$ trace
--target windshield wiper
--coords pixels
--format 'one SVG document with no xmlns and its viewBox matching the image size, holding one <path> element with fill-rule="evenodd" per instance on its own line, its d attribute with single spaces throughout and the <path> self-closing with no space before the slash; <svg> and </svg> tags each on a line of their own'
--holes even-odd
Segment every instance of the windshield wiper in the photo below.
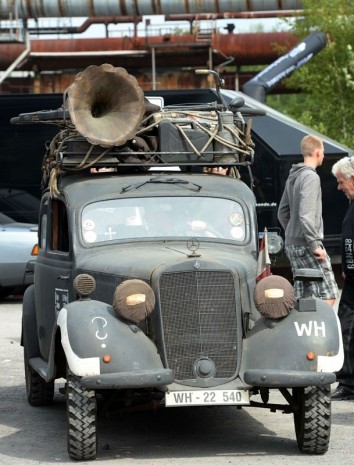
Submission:
<svg viewBox="0 0 354 465">
<path fill-rule="evenodd" d="M 186 180 L 175 178 L 165 178 L 155 177 L 157 178 L 152 178 L 141 183 L 130 185 L 122 189 L 122 192 L 126 192 L 132 189 L 138 189 L 143 186 L 149 183 L 164 184 L 174 184 L 179 185 L 184 188 L 190 190 L 198 190 L 198 191 L 203 187 L 201 186 L 190 182 Z"/>
</svg>

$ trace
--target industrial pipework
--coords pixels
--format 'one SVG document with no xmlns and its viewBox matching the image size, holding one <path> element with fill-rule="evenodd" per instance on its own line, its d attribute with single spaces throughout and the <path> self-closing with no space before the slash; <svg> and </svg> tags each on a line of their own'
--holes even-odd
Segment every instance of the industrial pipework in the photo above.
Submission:
<svg viewBox="0 0 354 465">
<path fill-rule="evenodd" d="M 93 0 L 89 1 L 69 0 L 0 0 L 0 19 L 18 18 L 22 19 L 48 17 L 85 17 L 163 15 L 178 14 L 233 13 L 255 11 L 270 11 L 287 10 L 291 11 L 303 9 L 302 0 L 217 0 L 181 0 L 177 1 L 165 0 Z"/>
</svg>

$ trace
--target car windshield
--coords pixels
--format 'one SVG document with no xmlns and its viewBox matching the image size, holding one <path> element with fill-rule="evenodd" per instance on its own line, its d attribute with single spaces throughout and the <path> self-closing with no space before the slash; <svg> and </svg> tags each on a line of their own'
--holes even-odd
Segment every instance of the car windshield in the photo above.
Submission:
<svg viewBox="0 0 354 465">
<path fill-rule="evenodd" d="M 243 210 L 240 204 L 229 199 L 206 197 L 187 197 L 159 197 L 119 199 L 91 203 L 84 208 L 82 214 L 82 235 L 85 243 L 95 243 L 106 242 L 119 239 L 174 237 L 192 237 L 225 239 L 240 242 L 244 241 L 246 237 L 245 218 Z"/>
</svg>

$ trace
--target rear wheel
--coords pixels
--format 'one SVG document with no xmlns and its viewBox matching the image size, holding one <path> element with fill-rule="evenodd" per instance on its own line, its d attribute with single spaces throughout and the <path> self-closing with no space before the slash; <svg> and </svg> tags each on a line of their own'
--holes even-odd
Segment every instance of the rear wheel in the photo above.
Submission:
<svg viewBox="0 0 354 465">
<path fill-rule="evenodd" d="M 330 436 L 331 420 L 331 408 L 330 385 L 324 386 L 313 386 L 302 388 L 295 388 L 293 391 L 294 398 L 299 407 L 298 411 L 294 412 L 294 417 L 295 429 L 298 446 L 301 452 L 309 454 L 324 454 L 328 449 Z"/>
<path fill-rule="evenodd" d="M 88 460 L 96 458 L 97 448 L 97 436 L 96 432 L 97 416 L 97 407 L 95 390 L 86 389 L 81 386 L 80 378 L 74 375 L 68 367 L 67 372 L 66 401 L 67 405 L 68 443 L 68 451 L 71 458 L 75 460 Z"/>
<path fill-rule="evenodd" d="M 52 404 L 54 396 L 54 381 L 49 382 L 47 383 L 29 364 L 26 347 L 26 341 L 24 341 L 24 362 L 25 374 L 26 388 L 27 398 L 30 405 L 35 406 L 43 406 Z"/>
</svg>

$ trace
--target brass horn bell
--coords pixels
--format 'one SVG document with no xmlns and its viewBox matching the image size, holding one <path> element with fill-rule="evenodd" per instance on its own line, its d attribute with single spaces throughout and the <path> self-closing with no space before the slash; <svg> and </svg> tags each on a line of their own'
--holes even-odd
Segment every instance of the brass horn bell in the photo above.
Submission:
<svg viewBox="0 0 354 465">
<path fill-rule="evenodd" d="M 143 90 L 139 86 L 135 77 L 131 75 L 123 68 L 113 66 L 109 64 L 103 64 L 99 66 L 91 65 L 77 75 L 67 91 L 67 104 L 71 120 L 78 132 L 88 140 L 91 144 L 105 147 L 120 146 L 134 137 L 141 124 L 145 110 Z"/>
</svg>

